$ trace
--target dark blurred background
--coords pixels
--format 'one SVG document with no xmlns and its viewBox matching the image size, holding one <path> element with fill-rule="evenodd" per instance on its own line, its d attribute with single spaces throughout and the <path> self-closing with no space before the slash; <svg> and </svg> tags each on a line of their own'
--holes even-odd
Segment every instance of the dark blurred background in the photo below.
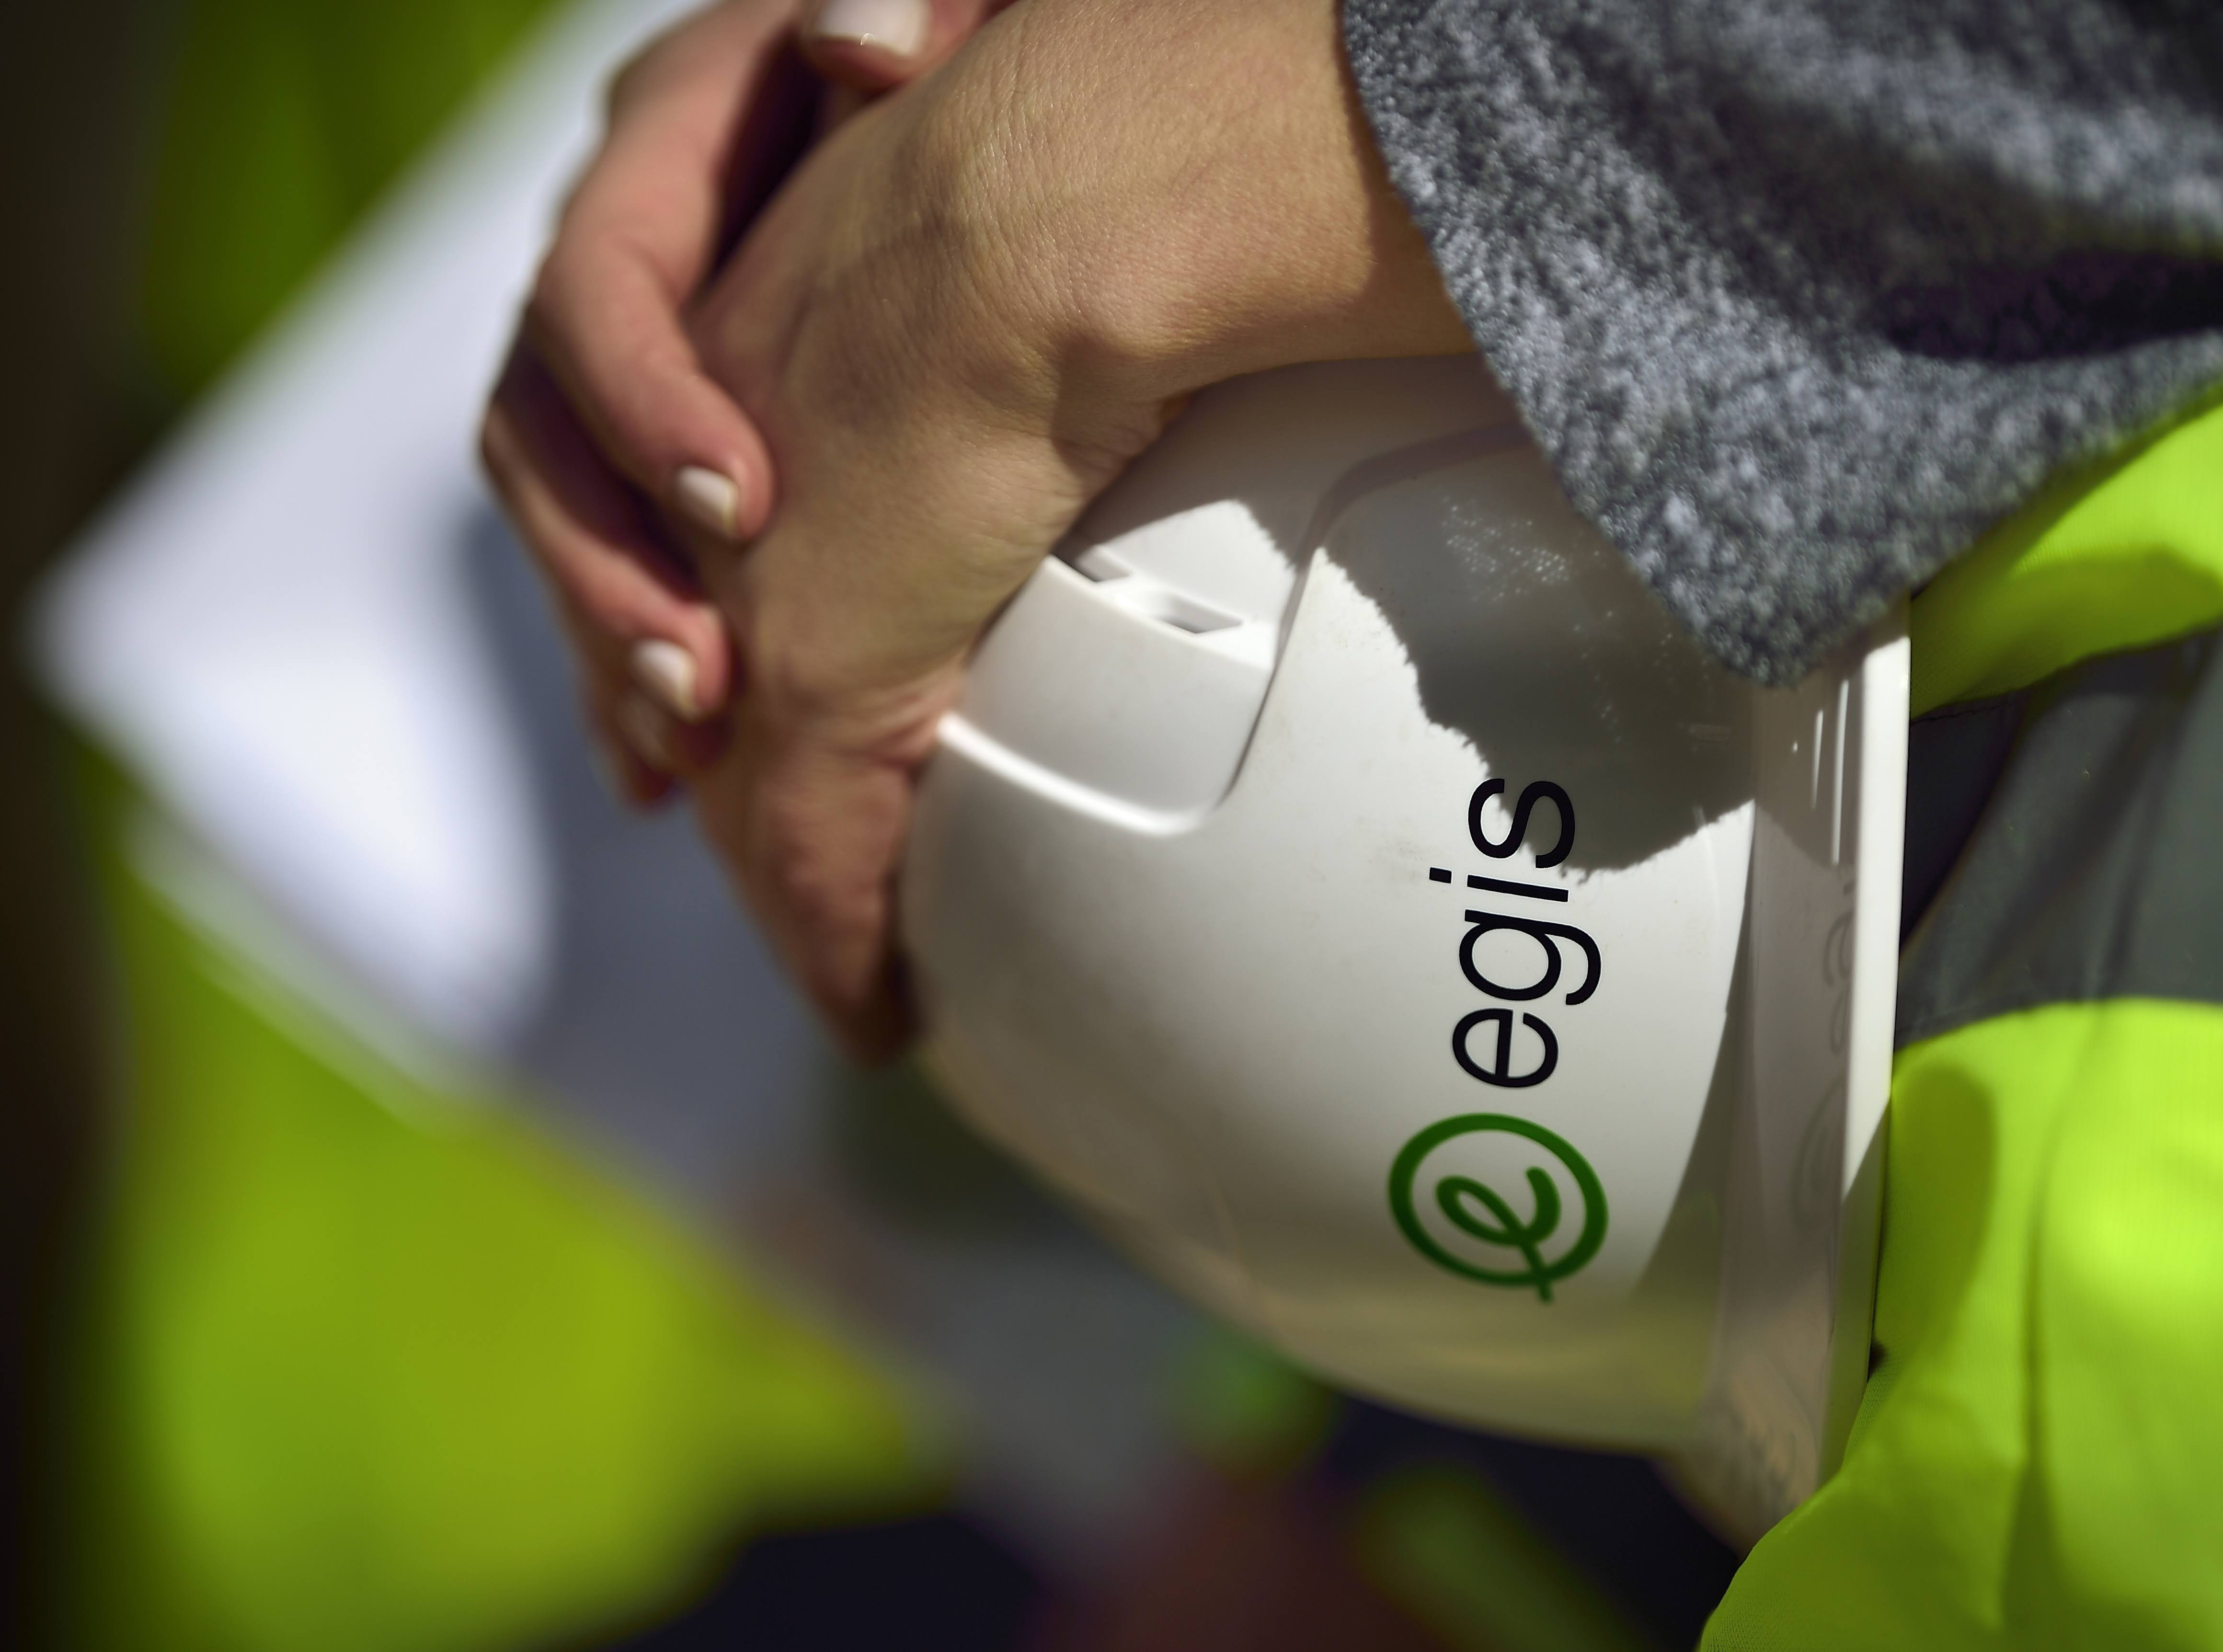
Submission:
<svg viewBox="0 0 2223 1652">
<path fill-rule="evenodd" d="M 261 1652 L 300 1648 L 978 1649 L 1635 1648 L 1690 1645 L 1735 1564 L 1638 1461 L 1461 1434 L 1333 1395 L 1160 1297 L 952 1124 L 915 1079 L 860 1081 L 820 1059 L 773 1081 L 813 1144 L 778 1175 L 681 1182 L 722 1126 L 643 1102 L 682 1144 L 665 1152 L 556 1099 L 500 1115 L 346 1112 L 366 1092 L 419 1084 L 330 1054 L 277 981 L 226 995 L 233 974 L 271 971 L 154 902 L 121 844 L 165 803 L 130 755 L 35 687 L 18 640 L 28 593 L 98 510 L 317 276 L 429 142 L 546 20 L 547 0 L 80 0 L 68 6 L 0 0 L 0 601 L 12 639 L 0 680 L 0 1210 L 7 1364 L 5 1644 Z M 725 1465 L 702 1482 L 577 1465 L 563 1497 L 609 1485 L 607 1530 L 574 1529 L 491 1441 L 506 1414 L 535 1405 L 522 1460 L 583 1460 L 665 1428 L 639 1457 Z M 507 680 L 561 697 L 526 582 L 483 514 L 467 558 Z M 425 1302 L 486 1256 L 508 1258 L 488 1291 L 546 1290 L 548 1322 L 512 1332 L 533 1362 L 501 1367 L 464 1283 L 434 1337 Z M 343 1245 L 290 1208 L 267 1220 L 253 1166 L 278 1165 L 311 1205 L 362 1201 Z M 599 1069 L 568 1009 L 503 1084 Z M 546 798 L 583 772 L 551 712 Z M 622 1383 L 586 1370 L 639 1326 L 639 1348 Z M 308 1119 L 338 1144 L 321 1160 L 284 1157 Z M 269 1440 L 270 1463 L 230 1461 L 220 1442 Z M 235 1252 L 162 1271 L 211 1234 Z M 377 1436 L 328 1472 L 315 1451 Z M 388 1179 L 365 1194 L 345 1178 L 375 1160 Z M 641 837 L 634 858 L 677 855 L 672 838 Z M 381 1270 L 380 1257 L 413 1248 L 415 1273 Z M 321 1323 L 331 1357 L 294 1356 Z"/>
<path fill-rule="evenodd" d="M 359 212 L 540 9 L 536 0 L 400 3 L 348 27 L 340 7 L 175 0 L 89 0 L 59 7 L 7 0 L 0 14 L 0 352 L 8 392 L 0 403 L 0 602 L 12 643 L 23 594 L 76 528 L 341 239 Z M 60 1345 L 71 1324 L 112 1108 L 112 1017 L 86 852 L 66 787 L 69 740 L 28 686 L 16 646 L 0 678 L 0 1095 L 5 1097 L 0 1279 L 6 1330 L 8 1544 L 0 1598 L 7 1644 L 31 1646 L 61 1565 L 51 1492 L 67 1464 L 55 1435 Z"/>
<path fill-rule="evenodd" d="M 177 8 L 129 0 L 49 8 L 10 2 L 0 13 L 0 214 L 9 253 L 0 263 L 0 348 L 9 388 L 0 412 L 0 608 L 12 621 L 28 583 L 104 491 L 154 438 L 170 410 L 147 379 L 132 309 L 155 109 Z M 0 682 L 0 1094 L 5 1100 L 0 1157 L 0 1314 L 4 1314 L 7 1540 L 0 1588 L 1 1634 L 10 1645 L 36 1645 L 59 1558 L 51 1507 L 56 1357 L 72 1240 L 84 1226 L 98 1110 L 90 901 L 69 832 L 54 731 L 28 690 L 12 646 Z"/>
</svg>

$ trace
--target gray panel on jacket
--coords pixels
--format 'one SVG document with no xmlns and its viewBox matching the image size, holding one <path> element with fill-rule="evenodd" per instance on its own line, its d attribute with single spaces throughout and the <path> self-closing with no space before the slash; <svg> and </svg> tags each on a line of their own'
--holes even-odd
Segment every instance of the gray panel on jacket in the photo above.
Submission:
<svg viewBox="0 0 2223 1652">
<path fill-rule="evenodd" d="M 1923 795 L 1948 798 L 1966 791 L 1973 752 L 2018 721 L 2004 769 L 1902 956 L 1897 1037 L 1902 1045 L 2003 1013 L 2054 1002 L 2142 996 L 2223 1003 L 2223 634 L 2086 661 L 2021 694 L 1918 719 L 1910 759 L 1910 819 L 1924 810 Z M 1938 830 L 1950 830 L 1957 810 L 1943 805 L 1928 810 Z M 1924 732 L 1955 724 L 1978 731 L 1964 739 Z"/>
</svg>

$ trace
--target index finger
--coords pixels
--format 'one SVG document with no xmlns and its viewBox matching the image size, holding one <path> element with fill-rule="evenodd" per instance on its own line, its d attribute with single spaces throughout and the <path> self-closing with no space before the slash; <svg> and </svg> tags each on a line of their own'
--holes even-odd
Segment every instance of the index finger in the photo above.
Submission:
<svg viewBox="0 0 2223 1652">
<path fill-rule="evenodd" d="M 714 262 L 731 216 L 749 212 L 777 183 L 807 137 L 817 88 L 790 46 L 794 7 L 785 0 L 736 1 L 694 18 L 639 56 L 613 82 L 609 136 L 572 192 L 526 310 L 526 329 L 533 346 L 612 464 L 645 494 L 683 518 L 730 540 L 754 534 L 770 513 L 773 482 L 770 457 L 754 426 L 703 370 L 683 326 L 683 306 Z"/>
</svg>

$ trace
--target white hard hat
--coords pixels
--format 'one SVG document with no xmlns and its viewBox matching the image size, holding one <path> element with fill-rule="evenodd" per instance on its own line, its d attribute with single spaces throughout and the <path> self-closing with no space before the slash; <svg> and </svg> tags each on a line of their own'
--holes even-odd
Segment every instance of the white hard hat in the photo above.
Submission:
<svg viewBox="0 0 2223 1652">
<path fill-rule="evenodd" d="M 1478 1425 L 1672 1455 L 1717 1510 L 1748 1530 L 1776 1518 L 1827 1471 L 1867 1367 L 1880 1122 L 1890 1053 L 1906 707 L 1904 632 L 1887 623 L 1790 690 L 1766 691 L 1708 661 L 1618 553 L 1573 511 L 1510 407 L 1472 358 L 1305 366 L 1211 390 L 1095 507 L 991 628 L 925 779 L 902 887 L 904 931 L 927 1022 L 929 1063 L 960 1109 L 1174 1285 L 1337 1381 L 1407 1407 Z"/>
</svg>

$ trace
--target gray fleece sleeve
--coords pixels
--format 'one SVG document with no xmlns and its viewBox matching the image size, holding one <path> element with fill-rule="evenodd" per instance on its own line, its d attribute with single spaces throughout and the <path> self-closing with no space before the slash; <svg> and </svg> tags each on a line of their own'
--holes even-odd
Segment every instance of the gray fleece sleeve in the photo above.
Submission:
<svg viewBox="0 0 2223 1652">
<path fill-rule="evenodd" d="M 1516 400 L 1571 495 L 1720 660 L 1765 682 L 1792 680 L 1827 644 L 1939 567 L 2063 468 L 2100 457 L 2223 382 L 2223 5 L 2203 0 L 1345 0 L 1345 30 L 1352 71 L 1385 159 L 1486 359 Z"/>
</svg>

